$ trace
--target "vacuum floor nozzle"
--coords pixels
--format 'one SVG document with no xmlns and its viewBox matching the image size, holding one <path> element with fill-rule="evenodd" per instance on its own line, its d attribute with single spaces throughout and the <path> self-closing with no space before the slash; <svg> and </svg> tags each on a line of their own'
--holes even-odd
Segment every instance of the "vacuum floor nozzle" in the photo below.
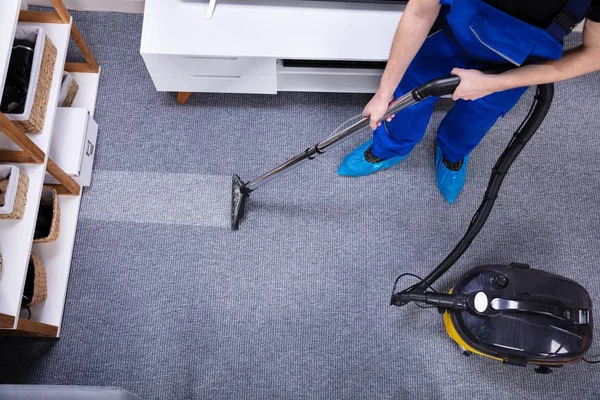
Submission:
<svg viewBox="0 0 600 400">
<path fill-rule="evenodd" d="M 246 186 L 239 176 L 234 174 L 232 178 L 232 201 L 231 205 L 232 209 L 231 220 L 231 226 L 232 230 L 238 230 L 239 224 L 241 220 L 244 217 L 245 205 L 251 191 L 246 188 Z"/>
</svg>

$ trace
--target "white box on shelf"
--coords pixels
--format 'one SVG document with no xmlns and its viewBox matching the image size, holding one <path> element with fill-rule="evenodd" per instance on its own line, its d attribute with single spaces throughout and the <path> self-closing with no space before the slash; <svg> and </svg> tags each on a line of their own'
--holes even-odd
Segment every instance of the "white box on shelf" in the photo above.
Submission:
<svg viewBox="0 0 600 400">
<path fill-rule="evenodd" d="M 54 137 L 51 146 L 49 156 L 64 172 L 73 177 L 82 186 L 89 186 L 91 182 L 92 169 L 97 137 L 98 125 L 92 117 L 87 109 L 79 108 L 67 108 L 59 107 L 57 110 L 56 120 L 54 130 Z M 45 183 L 54 184 L 58 183 L 55 179 L 46 173 Z"/>
</svg>

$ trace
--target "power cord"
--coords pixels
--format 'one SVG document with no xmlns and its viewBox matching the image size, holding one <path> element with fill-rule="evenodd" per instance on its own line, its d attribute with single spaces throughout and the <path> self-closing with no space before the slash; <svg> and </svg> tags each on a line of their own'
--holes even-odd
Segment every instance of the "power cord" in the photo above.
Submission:
<svg viewBox="0 0 600 400">
<path fill-rule="evenodd" d="M 583 361 L 589 364 L 599 364 L 600 362 L 600 360 L 588 360 L 584 358 L 582 358 Z"/>
</svg>

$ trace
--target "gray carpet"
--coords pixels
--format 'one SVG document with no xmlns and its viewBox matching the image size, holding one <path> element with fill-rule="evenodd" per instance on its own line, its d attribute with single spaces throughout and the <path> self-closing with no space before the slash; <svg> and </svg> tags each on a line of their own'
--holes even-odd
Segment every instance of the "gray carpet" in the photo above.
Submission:
<svg viewBox="0 0 600 400">
<path fill-rule="evenodd" d="M 357 181 L 336 176 L 337 163 L 365 137 L 348 141 L 316 161 L 254 193 L 247 219 L 239 233 L 227 230 L 227 204 L 216 204 L 227 195 L 232 172 L 249 179 L 326 136 L 338 123 L 360 112 L 369 96 L 355 95 L 283 93 L 276 96 L 195 94 L 187 105 L 177 105 L 173 94 L 156 93 L 138 51 L 142 16 L 77 12 L 73 15 L 103 67 L 96 118 L 100 127 L 93 186 L 83 198 L 61 340 L 3 338 L 0 342 L 0 382 L 120 386 L 147 399 L 236 398 L 275 399 L 597 399 L 600 392 L 600 368 L 580 363 L 541 377 L 529 369 L 507 366 L 479 357 L 464 358 L 446 335 L 438 312 L 409 306 L 400 310 L 387 305 L 395 276 L 405 271 L 424 275 L 444 258 L 465 230 L 482 197 L 492 165 L 530 105 L 526 99 L 498 125 L 472 154 L 467 186 L 458 201 L 449 207 L 435 187 L 433 164 L 434 130 L 448 104 L 436 111 L 429 134 L 401 166 Z M 594 299 L 600 299 L 600 218 L 599 73 L 558 85 L 551 115 L 511 169 L 489 222 L 466 255 L 436 286 L 445 290 L 466 269 L 485 263 L 522 262 L 575 279 L 584 284 Z M 589 355 L 600 358 L 600 346 L 596 343 Z M 107 194 L 112 182 L 118 189 Z"/>
</svg>

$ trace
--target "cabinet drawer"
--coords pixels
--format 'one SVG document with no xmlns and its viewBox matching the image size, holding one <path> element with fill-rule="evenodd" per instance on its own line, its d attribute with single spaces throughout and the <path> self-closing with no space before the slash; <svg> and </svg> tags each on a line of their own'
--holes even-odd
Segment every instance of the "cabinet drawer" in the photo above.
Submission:
<svg viewBox="0 0 600 400">
<path fill-rule="evenodd" d="M 370 69 L 352 69 L 330 68 L 310 68 L 280 67 L 278 70 L 278 91 L 306 91 L 329 92 L 372 93 L 376 92 L 381 80 L 382 70 Z"/>
<path fill-rule="evenodd" d="M 206 92 L 239 93 L 273 94 L 277 93 L 277 77 L 257 77 L 235 76 L 197 75 L 152 75 L 153 81 L 158 91 L 189 92 Z"/>
<path fill-rule="evenodd" d="M 228 76 L 269 77 L 276 77 L 276 58 L 234 57 L 215 57 L 172 55 L 144 54 L 143 57 L 147 67 L 151 75 L 157 74 L 180 75 L 205 75 Z"/>
</svg>

